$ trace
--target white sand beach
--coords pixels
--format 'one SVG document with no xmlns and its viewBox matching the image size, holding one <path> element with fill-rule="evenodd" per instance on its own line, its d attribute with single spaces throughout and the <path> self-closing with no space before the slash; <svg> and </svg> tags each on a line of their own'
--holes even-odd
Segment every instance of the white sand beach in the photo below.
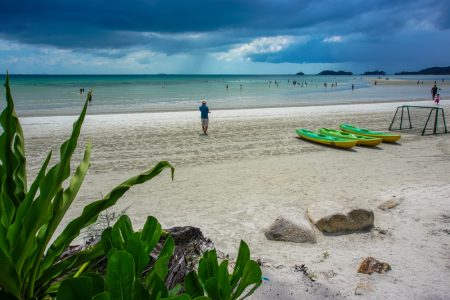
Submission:
<svg viewBox="0 0 450 300">
<path fill-rule="evenodd" d="M 356 147 L 350 150 L 341 150 L 298 139 L 294 129 L 301 127 L 316 129 L 323 127 L 337 128 L 340 123 L 347 122 L 375 130 L 387 130 L 396 107 L 404 103 L 391 103 L 215 111 L 212 106 L 209 135 L 202 135 L 198 112 L 185 112 L 101 115 L 87 115 L 79 145 L 84 146 L 89 138 L 92 142 L 91 167 L 79 196 L 68 213 L 69 217 L 77 216 L 85 205 L 100 198 L 122 181 L 149 168 L 161 160 L 168 160 L 176 169 L 173 183 L 168 170 L 150 182 L 133 188 L 120 200 L 114 210 L 126 209 L 136 228 L 141 228 L 149 214 L 157 217 L 164 227 L 191 225 L 198 227 L 212 240 L 220 251 L 235 257 L 241 238 L 249 244 L 253 258 L 264 262 L 263 273 L 268 279 L 251 299 L 403 299 L 449 299 L 450 287 L 450 134 L 420 136 L 420 132 L 403 132 L 401 141 L 395 144 L 384 143 L 377 147 Z M 375 212 L 375 228 L 368 232 L 332 236 L 323 234 L 316 228 L 317 244 L 268 241 L 263 232 L 283 210 L 306 210 L 311 204 L 329 200 L 348 206 L 368 207 Z M 30 177 L 35 175 L 50 148 L 57 155 L 57 146 L 68 137 L 75 117 L 27 117 L 21 119 L 25 135 Z M 357 274 L 359 263 L 368 255 L 391 264 L 392 270 L 384 274 Z M 383 212 L 376 206 L 394 197 L 404 199 L 400 206 Z M 305 264 L 317 280 L 312 281 L 293 267 Z M 449 116 L 450 100 L 442 100 L 441 105 Z M 354 295 L 357 285 L 364 286 L 362 295 Z M 80 160 L 83 147 L 79 147 L 74 160 Z M 432 105 L 431 101 L 414 103 L 414 105 Z"/>
</svg>

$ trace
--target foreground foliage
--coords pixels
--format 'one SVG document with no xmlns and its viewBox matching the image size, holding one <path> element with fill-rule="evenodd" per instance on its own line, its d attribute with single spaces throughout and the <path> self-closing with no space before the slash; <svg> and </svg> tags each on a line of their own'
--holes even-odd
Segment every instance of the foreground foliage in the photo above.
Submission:
<svg viewBox="0 0 450 300">
<path fill-rule="evenodd" d="M 174 250 L 174 242 L 170 236 L 164 236 L 165 242 L 156 260 L 150 263 L 150 255 L 162 236 L 161 226 L 154 217 L 149 217 L 142 231 L 135 232 L 127 215 L 121 216 L 114 226 L 103 231 L 100 242 L 89 248 L 68 256 L 61 256 L 83 229 L 94 223 L 101 212 L 115 204 L 122 195 L 134 185 L 144 183 L 169 168 L 173 179 L 174 169 L 167 161 L 159 162 L 155 167 L 120 184 L 102 199 L 93 202 L 85 207 L 80 216 L 71 221 L 57 237 L 53 235 L 76 196 L 86 175 L 90 160 L 91 144 L 87 143 L 83 158 L 69 180 L 71 158 L 76 148 L 91 92 L 89 92 L 79 118 L 75 121 L 70 138 L 61 145 L 59 161 L 49 168 L 52 152 L 48 154 L 34 181 L 28 188 L 23 132 L 15 111 L 7 74 L 6 79 L 6 106 L 0 116 L 1 133 L 0 142 L 0 299 L 82 299 L 217 299 L 241 299 L 251 294 L 261 283 L 261 271 L 257 263 L 251 260 L 248 246 L 242 241 L 233 274 L 228 274 L 228 260 L 219 264 L 215 250 L 206 252 L 199 263 L 198 273 L 194 271 L 186 276 L 184 284 L 168 290 L 164 282 L 168 272 L 169 262 Z M 100 275 L 90 268 L 90 264 L 105 256 L 108 260 L 106 275 Z M 152 267 L 148 272 L 143 272 L 149 262 Z"/>
<path fill-rule="evenodd" d="M 150 170 L 132 178 L 119 185 L 103 198 L 86 206 L 81 215 L 70 222 L 58 237 L 54 238 L 54 233 L 77 194 L 85 177 L 89 166 L 91 147 L 89 142 L 86 147 L 83 158 L 65 188 L 63 184 L 70 176 L 70 161 L 75 150 L 86 113 L 88 101 L 86 100 L 81 114 L 74 124 L 71 136 L 60 146 L 60 160 L 47 170 L 52 153 L 49 153 L 35 179 L 28 190 L 23 132 L 15 111 L 9 83 L 9 76 L 7 76 L 5 85 L 6 91 L 6 106 L 0 116 L 0 124 L 3 130 L 0 136 L 0 265 L 2 269 L 0 273 L 0 299 L 7 296 L 20 299 L 40 298 L 47 294 L 51 284 L 55 279 L 88 262 L 106 254 L 103 247 L 99 244 L 66 259 L 59 259 L 60 255 L 79 234 L 81 229 L 95 222 L 100 212 L 113 205 L 131 186 L 143 183 L 155 177 L 165 169 L 170 168 L 173 176 L 174 169 L 168 162 L 162 161 Z"/>
</svg>

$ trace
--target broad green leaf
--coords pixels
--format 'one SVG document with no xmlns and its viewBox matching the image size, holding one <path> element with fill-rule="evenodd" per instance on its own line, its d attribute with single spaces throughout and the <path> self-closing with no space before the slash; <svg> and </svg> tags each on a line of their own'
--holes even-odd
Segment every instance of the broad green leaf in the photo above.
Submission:
<svg viewBox="0 0 450 300">
<path fill-rule="evenodd" d="M 143 229 L 141 233 L 141 240 L 144 241 L 145 249 L 147 253 L 150 253 L 158 242 L 160 238 L 161 234 L 161 226 L 160 224 L 155 217 L 151 216 L 150 215 L 147 219 Z"/>
<path fill-rule="evenodd" d="M 228 299 L 231 291 L 230 282 L 230 276 L 228 272 L 228 261 L 224 260 L 219 266 L 218 270 L 217 277 L 219 288 L 220 295 L 221 299 Z"/>
<path fill-rule="evenodd" d="M 107 286 L 110 297 L 111 300 L 125 300 L 132 299 L 135 276 L 134 261 L 132 256 L 128 252 L 121 250 L 119 250 L 109 257 L 107 266 L 106 281 Z"/>
<path fill-rule="evenodd" d="M 175 244 L 173 238 L 170 236 L 168 236 L 159 255 L 159 257 L 166 256 L 170 258 L 173 254 L 174 248 L 175 248 Z"/>
<path fill-rule="evenodd" d="M 140 238 L 140 233 L 136 232 L 129 237 L 127 242 L 126 249 L 133 257 L 135 263 L 136 277 L 140 277 L 143 270 L 148 264 L 150 259 L 149 253 L 145 251 L 145 248 L 143 243 Z"/>
<path fill-rule="evenodd" d="M 215 250 L 209 250 L 211 251 L 206 251 L 203 256 L 200 260 L 198 270 L 198 274 L 202 282 L 205 283 L 208 279 L 217 276 L 218 264 L 216 252 Z"/>
<path fill-rule="evenodd" d="M 96 294 L 93 289 L 93 279 L 90 277 L 81 276 L 76 278 L 70 278 L 63 280 L 59 288 L 56 300 L 71 300 L 90 299 Z"/>
<path fill-rule="evenodd" d="M 252 285 L 254 286 L 250 290 L 243 298 L 247 297 L 253 293 L 259 286 L 262 282 L 262 273 L 259 265 L 255 261 L 251 260 L 246 263 L 243 271 L 242 276 L 239 281 L 237 288 L 233 292 L 231 296 L 231 300 L 238 299 L 243 292 Z"/>
<path fill-rule="evenodd" d="M 152 286 L 152 282 L 156 280 L 158 278 L 164 281 L 167 275 L 168 271 L 168 266 L 170 257 L 166 256 L 160 256 L 156 261 L 152 269 L 146 276 L 144 280 L 144 283 L 148 288 Z"/>
<path fill-rule="evenodd" d="M 21 284 L 22 284 L 20 279 L 14 267 L 11 263 L 7 256 L 0 250 L 0 264 L 1 268 L 0 275 L 0 286 L 7 292 L 19 298 Z"/>
<path fill-rule="evenodd" d="M 212 299 L 206 296 L 200 296 L 198 297 L 197 297 L 191 300 L 212 300 Z"/>
<path fill-rule="evenodd" d="M 247 244 L 243 241 L 241 239 L 238 255 L 234 269 L 231 278 L 230 282 L 232 290 L 233 288 L 234 290 L 236 286 L 242 275 L 247 262 L 250 260 L 250 251 Z"/>
<path fill-rule="evenodd" d="M 166 240 L 161 251 L 157 260 L 156 260 L 152 270 L 147 275 L 144 280 L 147 287 L 150 287 L 152 281 L 156 280 L 156 277 L 164 281 L 168 273 L 169 268 L 168 267 L 170 259 L 173 253 L 174 245 L 173 238 L 169 236 Z"/>
<path fill-rule="evenodd" d="M 21 244 L 25 244 L 25 237 L 26 237 L 23 233 L 23 223 L 22 221 L 25 215 L 29 212 L 40 183 L 42 179 L 45 175 L 45 172 L 50 161 L 52 152 L 51 151 L 48 155 L 36 177 L 29 190 L 25 197 L 25 199 L 20 205 L 17 210 L 16 215 L 16 221 L 12 225 L 8 233 L 8 240 L 11 247 Z"/>
<path fill-rule="evenodd" d="M 113 226 L 112 228 L 111 235 L 111 239 L 114 247 L 115 247 L 120 250 L 124 250 L 126 248 L 126 244 L 129 237 L 133 231 L 131 221 L 127 215 L 122 215 Z"/>
<path fill-rule="evenodd" d="M 104 291 L 105 291 L 105 282 L 103 277 L 97 273 L 89 272 L 83 274 L 84 277 L 88 277 L 92 279 L 93 292 L 94 294 L 95 295 Z"/>
<path fill-rule="evenodd" d="M 5 229 L 1 223 L 0 225 L 0 251 L 2 251 L 4 253 L 9 253 L 9 244 L 7 238 L 7 233 Z M 0 209 L 1 211 L 1 206 Z"/>
<path fill-rule="evenodd" d="M 197 274 L 195 271 L 191 271 L 185 276 L 184 281 L 184 286 L 187 294 L 189 295 L 193 298 L 201 296 L 204 296 L 204 290 L 202 284 L 201 284 Z"/>
<path fill-rule="evenodd" d="M 148 287 L 148 291 L 150 292 L 150 300 L 156 300 L 162 298 L 167 297 L 168 293 L 166 286 L 164 282 L 160 277 L 156 276 L 155 276 Z"/>
<path fill-rule="evenodd" d="M 85 150 L 83 159 L 71 179 L 68 187 L 64 191 L 61 198 L 57 198 L 55 199 L 61 202 L 53 204 L 53 216 L 49 223 L 44 239 L 38 248 L 42 254 L 67 211 L 74 200 L 83 182 L 89 167 L 91 148 L 91 144 L 88 143 Z M 61 253 L 59 249 L 49 248 L 42 263 L 41 272 L 42 274 L 42 269 L 48 268 Z"/>
<path fill-rule="evenodd" d="M 102 232 L 100 242 L 103 248 L 105 253 L 108 253 L 109 251 L 113 246 L 111 238 L 111 233 L 112 229 L 113 228 L 109 227 Z"/>
<path fill-rule="evenodd" d="M 27 188 L 26 165 L 23 132 L 18 118 L 15 112 L 13 99 L 11 93 L 9 81 L 9 73 L 6 76 L 5 88 L 6 96 L 6 106 L 0 116 L 0 126 L 4 129 L 0 137 L 0 157 L 1 189 L 2 187 L 1 193 L 7 194 L 9 198 L 17 208 L 24 199 Z"/>
<path fill-rule="evenodd" d="M 3 229 L 3 232 L 7 233 L 10 229 L 11 224 L 14 218 L 16 212 L 16 208 L 13 202 L 7 193 L 0 192 L 0 210 L 1 214 L 0 218 L 0 222 Z M 9 248 L 7 243 L 4 244 L 5 250 Z M 5 235 L 1 238 L 6 241 L 7 239 Z M 5 189 L 2 184 L 1 189 Z"/>
<path fill-rule="evenodd" d="M 150 298 L 150 294 L 149 292 L 138 279 L 134 283 L 132 300 L 149 300 Z"/>
<path fill-rule="evenodd" d="M 219 300 L 223 299 L 220 296 L 220 289 L 217 277 L 212 277 L 210 278 L 204 282 L 204 286 L 208 296 L 209 297 L 215 300 Z"/>
</svg>

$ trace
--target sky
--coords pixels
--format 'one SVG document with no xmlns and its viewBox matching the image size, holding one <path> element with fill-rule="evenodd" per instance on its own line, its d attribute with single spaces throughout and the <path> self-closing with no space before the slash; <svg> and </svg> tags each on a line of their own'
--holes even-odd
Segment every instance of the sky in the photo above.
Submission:
<svg viewBox="0 0 450 300">
<path fill-rule="evenodd" d="M 323 70 L 343 70 L 358 74 L 366 71 L 383 70 L 389 73 L 418 70 L 434 66 L 450 66 L 450 0 L 211 0 L 31 0 L 1 0 L 0 19 L 0 69 L 15 74 L 270 74 L 293 74 L 300 72 L 307 74 L 315 74 Z"/>
</svg>

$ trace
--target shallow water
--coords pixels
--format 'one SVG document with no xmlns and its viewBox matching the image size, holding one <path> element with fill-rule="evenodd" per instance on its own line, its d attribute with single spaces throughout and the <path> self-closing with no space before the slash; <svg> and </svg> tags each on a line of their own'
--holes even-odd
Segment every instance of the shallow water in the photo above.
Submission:
<svg viewBox="0 0 450 300">
<path fill-rule="evenodd" d="M 211 109 L 224 109 L 270 107 L 300 106 L 354 103 L 383 102 L 387 101 L 428 99 L 432 81 L 450 80 L 450 76 L 389 76 L 390 79 L 404 79 L 425 81 L 423 85 L 376 85 L 372 84 L 379 77 L 355 76 L 306 76 L 284 75 L 12 75 L 11 84 L 17 112 L 21 115 L 29 116 L 42 115 L 73 115 L 78 114 L 84 102 L 88 89 L 93 91 L 93 99 L 90 112 L 95 114 L 164 111 L 196 110 L 201 100 L 206 99 Z M 85 88 L 85 93 L 80 96 L 80 88 Z M 4 98 L 4 88 L 0 91 Z M 353 84 L 356 90 L 350 89 Z"/>
</svg>

